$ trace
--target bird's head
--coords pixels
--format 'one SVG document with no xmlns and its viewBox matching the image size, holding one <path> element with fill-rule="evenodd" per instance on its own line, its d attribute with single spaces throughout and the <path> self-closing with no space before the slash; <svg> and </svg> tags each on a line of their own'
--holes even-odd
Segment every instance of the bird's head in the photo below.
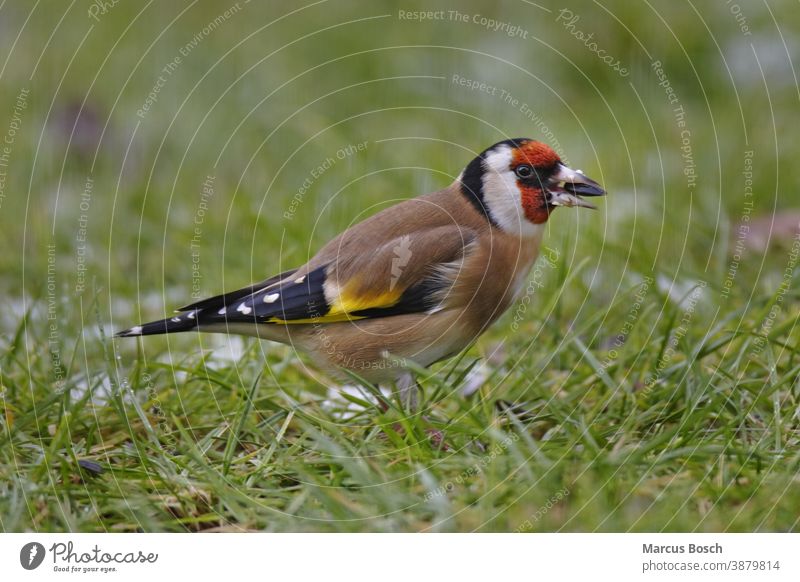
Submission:
<svg viewBox="0 0 800 582">
<path fill-rule="evenodd" d="M 506 231 L 522 235 L 532 235 L 541 230 L 538 226 L 546 222 L 554 208 L 561 206 L 596 208 L 584 200 L 582 196 L 603 196 L 605 192 L 598 183 L 588 178 L 581 172 L 566 167 L 554 150 L 544 143 L 525 138 L 517 138 L 500 142 L 485 150 L 469 164 L 458 178 L 462 192 L 478 210 L 485 214 L 494 225 Z"/>
</svg>

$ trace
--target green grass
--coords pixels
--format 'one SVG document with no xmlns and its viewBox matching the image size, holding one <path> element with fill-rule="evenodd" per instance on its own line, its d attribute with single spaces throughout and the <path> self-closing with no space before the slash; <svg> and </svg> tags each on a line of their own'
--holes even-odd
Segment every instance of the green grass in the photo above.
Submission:
<svg viewBox="0 0 800 582">
<path fill-rule="evenodd" d="M 394 405 L 385 412 L 354 396 L 363 406 L 343 421 L 347 400 L 334 406 L 292 351 L 248 341 L 243 355 L 232 362 L 175 348 L 171 364 L 157 361 L 156 341 L 146 340 L 138 357 L 93 362 L 87 369 L 83 355 L 67 360 L 63 390 L 53 391 L 49 354 L 26 352 L 22 326 L 2 360 L 7 413 L 3 438 L 3 527 L 7 530 L 133 531 L 232 529 L 327 531 L 487 530 L 583 531 L 796 530 L 798 448 L 796 319 L 783 321 L 765 340 L 756 332 L 770 298 L 750 314 L 736 313 L 707 327 L 695 322 L 675 344 L 675 353 L 655 383 L 647 377 L 676 339 L 685 310 L 652 288 L 622 347 L 602 347 L 614 338 L 591 336 L 601 319 L 605 328 L 622 330 L 636 291 L 625 290 L 614 304 L 578 325 L 566 309 L 531 314 L 515 335 L 504 335 L 509 322 L 502 322 L 489 340 L 424 379 L 423 415 L 407 417 Z M 491 350 L 496 364 L 476 396 L 466 400 L 458 393 L 469 370 Z M 113 353 L 111 343 L 90 327 L 84 354 Z M 549 308 L 575 279 L 571 276 L 549 290 Z M 78 460 L 94 460 L 105 469 L 100 476 L 79 468 Z M 442 432 L 444 443 L 430 438 L 431 428 Z M 517 404 L 511 411 L 498 406 L 498 400 Z"/>
<path fill-rule="evenodd" d="M 371 9 L 332 1 L 300 10 L 245 5 L 186 55 L 143 120 L 137 114 L 164 65 L 222 10 L 218 3 L 160 4 L 145 9 L 123 1 L 94 23 L 83 8 L 39 9 L 11 0 L 0 8 L 0 96 L 0 140 L 22 87 L 31 91 L 11 156 L 0 214 L 2 312 L 0 318 L 0 529 L 8 531 L 797 531 L 800 400 L 797 268 L 790 232 L 752 227 L 742 259 L 735 259 L 736 236 L 745 212 L 745 151 L 753 151 L 753 216 L 792 220 L 800 175 L 792 117 L 799 96 L 778 33 L 796 38 L 800 22 L 744 5 L 753 36 L 744 36 L 724 5 L 695 12 L 690 5 L 575 4 L 579 25 L 632 71 L 622 79 L 549 15 L 527 3 L 460 3 L 456 9 L 522 25 L 531 33 L 527 40 L 495 34 L 474 23 L 401 21 L 393 4 L 375 3 Z M 280 345 L 197 334 L 111 341 L 111 331 L 163 315 L 191 298 L 241 286 L 297 264 L 348 225 L 400 199 L 447 185 L 476 151 L 509 135 L 546 139 L 536 122 L 496 97 L 452 85 L 453 74 L 493 84 L 528 102 L 554 132 L 571 164 L 600 180 L 610 192 L 598 212 L 558 211 L 545 237 L 553 260 L 538 266 L 527 296 L 464 354 L 422 375 L 422 413 L 408 417 L 392 401 L 386 412 L 355 390 L 339 394 L 306 357 Z M 675 116 L 650 66 L 660 59 L 687 116 L 699 185 L 688 189 Z M 313 170 L 342 147 L 367 141 L 366 149 L 332 165 L 291 202 Z M 203 181 L 214 175 L 214 196 L 202 200 Z M 88 206 L 80 206 L 88 177 L 93 181 Z M 75 112 L 85 100 L 85 114 L 73 131 Z M 460 394 L 467 383 L 480 385 L 470 398 Z M 192 278 L 195 249 L 202 278 Z M 777 15 L 794 5 L 769 3 Z M 766 248 L 754 239 L 772 232 Z"/>
</svg>

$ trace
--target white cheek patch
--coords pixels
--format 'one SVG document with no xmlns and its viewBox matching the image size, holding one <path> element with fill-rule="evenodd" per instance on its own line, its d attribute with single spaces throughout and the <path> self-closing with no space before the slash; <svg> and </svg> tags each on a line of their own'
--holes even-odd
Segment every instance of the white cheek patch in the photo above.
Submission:
<svg viewBox="0 0 800 582">
<path fill-rule="evenodd" d="M 533 236 L 541 232 L 542 226 L 533 223 L 526 219 L 522 206 L 521 194 L 517 184 L 517 178 L 510 168 L 512 160 L 512 148 L 507 145 L 503 145 L 487 154 L 484 161 L 484 171 L 482 182 L 484 203 L 487 207 L 492 218 L 504 231 L 522 236 Z"/>
</svg>

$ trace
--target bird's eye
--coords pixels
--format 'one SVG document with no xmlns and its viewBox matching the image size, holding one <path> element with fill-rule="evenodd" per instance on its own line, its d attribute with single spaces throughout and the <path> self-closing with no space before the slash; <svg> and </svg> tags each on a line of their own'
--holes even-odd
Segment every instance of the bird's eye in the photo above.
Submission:
<svg viewBox="0 0 800 582">
<path fill-rule="evenodd" d="M 524 179 L 531 178 L 534 174 L 534 169 L 529 165 L 520 165 L 515 168 L 515 173 L 519 178 Z"/>
</svg>

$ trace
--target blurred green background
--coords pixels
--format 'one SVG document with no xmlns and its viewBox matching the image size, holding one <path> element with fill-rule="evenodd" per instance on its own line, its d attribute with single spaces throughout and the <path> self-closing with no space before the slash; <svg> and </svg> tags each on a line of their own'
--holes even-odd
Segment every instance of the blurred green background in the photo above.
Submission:
<svg viewBox="0 0 800 582">
<path fill-rule="evenodd" d="M 0 509 L 2 529 L 171 530 L 236 526 L 281 529 L 517 529 L 563 487 L 570 497 L 529 530 L 796 529 L 798 442 L 796 255 L 790 249 L 800 223 L 797 56 L 800 52 L 800 17 L 796 2 L 479 2 L 179 2 L 8 0 L 0 4 L 0 356 L 3 423 Z M 610 193 L 595 212 L 559 210 L 549 222 L 546 244 L 559 252 L 559 262 L 525 310 L 512 309 L 460 363 L 430 382 L 455 393 L 475 360 L 488 361 L 491 375 L 476 402 L 455 396 L 433 403 L 458 450 L 452 454 L 431 449 L 424 438 L 410 450 L 376 434 L 374 417 L 334 425 L 320 403 L 327 386 L 316 386 L 289 347 L 190 334 L 109 343 L 110 332 L 157 317 L 200 297 L 239 287 L 299 264 L 342 229 L 390 204 L 448 185 L 476 153 L 509 136 L 550 142 L 569 164 L 601 182 Z M 421 507 L 411 505 L 443 483 L 457 479 L 483 454 L 473 442 L 504 443 L 493 400 L 538 401 L 545 429 L 515 444 L 468 487 Z M 89 486 L 79 478 L 78 459 L 90 458 L 118 472 Z M 623 331 L 641 281 L 652 281 L 634 330 Z M 199 356 L 198 349 L 231 347 L 233 359 L 213 362 Z M 681 334 L 686 295 L 699 284 L 703 290 Z M 334 467 L 323 454 L 347 449 L 356 461 Z M 239 448 L 230 427 L 236 420 L 251 441 Z M 253 411 L 242 387 L 259 387 Z M 257 498 L 271 511 L 238 505 Z"/>
<path fill-rule="evenodd" d="M 251 2 L 122 2 L 6 2 L 0 13 L 0 133 L 9 126 L 20 91 L 29 91 L 9 160 L 0 216 L 2 287 L 7 301 L 45 296 L 47 244 L 54 244 L 60 299 L 75 299 L 78 274 L 78 231 L 85 228 L 86 292 L 94 279 L 109 299 L 130 305 L 143 301 L 143 317 L 154 317 L 187 299 L 193 272 L 202 274 L 201 295 L 240 285 L 297 263 L 346 226 L 389 203 L 447 185 L 474 153 L 503 138 L 526 136 L 551 142 L 573 164 L 604 183 L 610 193 L 597 214 L 561 212 L 551 224 L 550 236 L 574 247 L 576 256 L 589 256 L 603 279 L 593 278 L 595 291 L 613 294 L 619 281 L 646 264 L 673 279 L 702 279 L 721 286 L 729 264 L 730 235 L 743 210 L 745 151 L 752 151 L 754 214 L 769 214 L 797 205 L 797 139 L 798 88 L 791 58 L 796 55 L 799 20 L 790 2 L 758 5 L 622 2 L 572 2 L 547 8 L 530 3 L 320 2 L 294 6 Z M 312 171 L 342 148 L 366 141 L 366 147 L 313 178 Z M 683 129 L 688 131 L 697 185 L 688 185 L 681 150 Z M 193 244 L 206 176 L 214 176 L 214 191 Z M 762 285 L 761 257 L 751 257 L 754 277 L 736 276 L 736 287 Z M 659 61 L 678 102 L 671 104 L 652 62 Z M 494 92 L 460 86 L 453 75 L 495 87 Z M 412 20 L 407 13 L 435 10 L 434 19 Z M 623 76 L 599 56 L 611 57 L 628 72 Z M 674 107 L 684 108 L 686 128 L 678 127 Z M 148 110 L 138 115 L 152 91 L 158 91 Z M 122 305 L 114 311 L 115 318 L 132 316 Z M 290 219 L 283 217 L 302 188 Z M 92 179 L 89 204 L 81 194 Z M 112 317 L 104 300 L 103 319 Z"/>
</svg>

